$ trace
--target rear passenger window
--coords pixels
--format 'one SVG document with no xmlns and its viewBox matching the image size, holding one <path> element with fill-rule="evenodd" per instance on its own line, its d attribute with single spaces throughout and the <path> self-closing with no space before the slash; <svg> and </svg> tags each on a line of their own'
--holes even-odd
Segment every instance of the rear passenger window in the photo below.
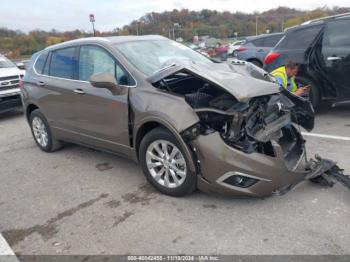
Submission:
<svg viewBox="0 0 350 262">
<path fill-rule="evenodd" d="M 264 43 L 264 47 L 274 47 L 277 43 L 282 37 L 282 35 L 278 35 L 276 36 L 266 37 Z"/>
<path fill-rule="evenodd" d="M 320 26 L 314 26 L 312 27 L 299 29 L 295 31 L 288 33 L 281 43 L 280 48 L 287 49 L 302 49 L 304 50 L 308 48 L 315 38 L 320 31 L 322 26 L 318 25 Z"/>
<path fill-rule="evenodd" d="M 350 46 L 350 20 L 337 20 L 339 21 L 329 22 L 326 27 L 323 40 L 323 46 L 326 47 L 345 47 L 349 48 Z"/>
<path fill-rule="evenodd" d="M 74 72 L 77 62 L 75 58 L 75 47 L 71 47 L 69 48 L 61 49 L 53 51 L 52 50 L 51 59 L 49 72 L 50 76 L 52 76 L 59 77 L 69 79 L 74 79 Z"/>
<path fill-rule="evenodd" d="M 262 38 L 258 38 L 260 39 L 253 40 L 252 43 L 257 47 L 263 47 L 264 45 L 264 40 L 266 39 Z"/>
<path fill-rule="evenodd" d="M 47 52 L 42 52 L 44 53 L 39 54 L 39 56 L 36 61 L 34 66 L 35 70 L 38 74 L 42 74 L 43 73 L 43 69 L 47 58 L 48 54 Z"/>
</svg>

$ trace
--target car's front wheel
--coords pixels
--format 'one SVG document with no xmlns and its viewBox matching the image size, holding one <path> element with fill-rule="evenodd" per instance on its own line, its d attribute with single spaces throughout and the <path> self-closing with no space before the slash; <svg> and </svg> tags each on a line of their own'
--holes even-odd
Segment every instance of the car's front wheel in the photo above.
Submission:
<svg viewBox="0 0 350 262">
<path fill-rule="evenodd" d="M 147 179 L 156 189 L 165 194 L 178 197 L 187 195 L 195 190 L 196 186 L 196 174 L 190 171 L 189 164 L 191 160 L 186 157 L 180 144 L 174 136 L 170 132 L 163 128 L 156 128 L 146 134 L 141 143 L 139 152 L 140 162 L 144 173 Z"/>
<path fill-rule="evenodd" d="M 32 133 L 34 139 L 36 143 L 39 147 L 42 150 L 46 152 L 52 152 L 56 150 L 61 147 L 62 143 L 61 142 L 56 140 L 52 135 L 50 127 L 45 117 L 39 109 L 35 109 L 30 115 L 30 119 L 29 120 Z"/>
</svg>

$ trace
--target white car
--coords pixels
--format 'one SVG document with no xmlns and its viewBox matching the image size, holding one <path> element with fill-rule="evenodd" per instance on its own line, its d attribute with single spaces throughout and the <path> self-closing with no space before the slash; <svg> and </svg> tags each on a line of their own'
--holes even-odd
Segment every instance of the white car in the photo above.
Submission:
<svg viewBox="0 0 350 262">
<path fill-rule="evenodd" d="M 244 40 L 240 40 L 236 41 L 231 44 L 230 44 L 228 49 L 227 54 L 231 56 L 236 56 L 235 53 L 235 51 L 246 41 Z"/>
<path fill-rule="evenodd" d="M 18 64 L 18 66 L 4 56 L 0 54 L 0 113 L 1 113 L 15 109 L 22 106 L 21 99 L 21 91 L 19 86 L 21 78 L 24 76 L 25 71 L 17 67 L 19 66 L 23 68 L 23 64 Z"/>
</svg>

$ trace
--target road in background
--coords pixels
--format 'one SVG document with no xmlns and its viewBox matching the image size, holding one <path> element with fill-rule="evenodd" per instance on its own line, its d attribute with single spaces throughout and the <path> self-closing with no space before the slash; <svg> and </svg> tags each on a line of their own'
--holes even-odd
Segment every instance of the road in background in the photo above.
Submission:
<svg viewBox="0 0 350 262">
<path fill-rule="evenodd" d="M 68 145 L 58 152 L 49 154 L 41 152 L 34 143 L 24 116 L 12 112 L 0 117 L 1 134 L 0 139 L 0 231 L 16 254 L 350 254 L 350 191 L 338 184 L 331 188 L 324 188 L 306 181 L 284 196 L 261 199 L 231 198 L 197 192 L 185 198 L 173 198 L 160 194 L 148 185 L 140 169 L 135 163 L 113 155 L 73 145 Z M 350 141 L 313 137 L 307 137 L 307 149 L 310 156 L 315 153 L 337 161 L 340 167 L 344 168 L 346 173 L 350 173 Z M 350 107 L 334 108 L 327 107 L 321 111 L 317 117 L 314 133 L 350 137 Z"/>
</svg>

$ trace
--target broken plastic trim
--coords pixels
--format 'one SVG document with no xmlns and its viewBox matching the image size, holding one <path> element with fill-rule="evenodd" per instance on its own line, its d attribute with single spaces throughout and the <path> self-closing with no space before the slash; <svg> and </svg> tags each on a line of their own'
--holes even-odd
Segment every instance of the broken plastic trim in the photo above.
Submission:
<svg viewBox="0 0 350 262">
<path fill-rule="evenodd" d="M 350 177 L 343 173 L 343 169 L 339 168 L 335 162 L 331 160 L 322 158 L 316 154 L 315 159 L 311 159 L 309 162 L 309 166 L 310 172 L 305 175 L 304 179 L 294 184 L 289 185 L 285 187 L 273 192 L 273 194 L 282 195 L 288 192 L 301 182 L 306 180 L 317 181 L 316 179 L 321 180 L 319 179 L 323 179 L 327 182 L 323 185 L 331 186 L 334 184 L 329 180 L 335 180 L 339 182 L 344 186 L 350 189 Z"/>
</svg>

